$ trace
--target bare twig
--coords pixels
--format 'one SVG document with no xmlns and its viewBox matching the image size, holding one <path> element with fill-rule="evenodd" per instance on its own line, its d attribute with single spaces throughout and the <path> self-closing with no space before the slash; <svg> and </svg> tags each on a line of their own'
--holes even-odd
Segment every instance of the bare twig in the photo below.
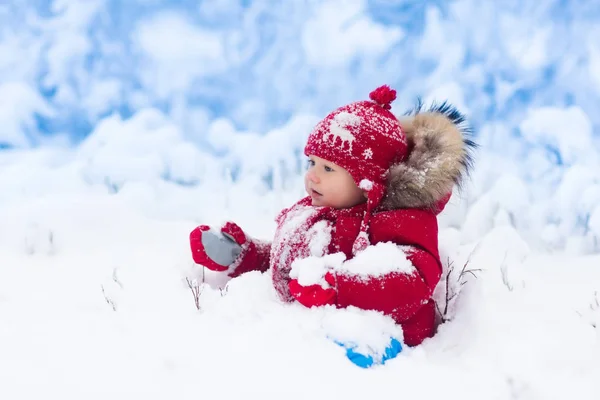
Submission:
<svg viewBox="0 0 600 400">
<path fill-rule="evenodd" d="M 582 318 L 586 319 L 593 328 L 598 328 L 600 323 L 600 299 L 598 296 L 598 291 L 594 291 L 594 296 L 592 300 L 589 304 L 587 308 L 581 311 L 577 310 L 575 312 Z"/>
<path fill-rule="evenodd" d="M 186 277 L 186 281 L 193 295 L 195 305 L 198 311 L 199 309 L 200 311 L 200 295 L 202 291 L 202 286 L 194 279 L 195 280 L 190 280 L 190 279 Z"/>
<path fill-rule="evenodd" d="M 112 276 L 112 280 L 122 289 L 123 289 L 123 285 L 122 284 L 119 280 L 117 276 L 117 268 L 116 266 L 113 270 Z"/>
<path fill-rule="evenodd" d="M 55 251 L 55 241 L 54 234 L 52 230 L 51 229 L 48 233 L 48 237 L 49 249 L 48 253 L 52 255 Z"/>
<path fill-rule="evenodd" d="M 514 286 L 510 283 L 508 276 L 508 267 L 506 263 L 506 261 L 507 253 L 506 252 L 504 258 L 500 267 L 502 281 L 507 288 L 508 288 L 508 290 L 512 292 L 514 290 Z"/>
<path fill-rule="evenodd" d="M 443 313 L 441 311 L 439 307 L 439 305 L 436 301 L 435 304 L 436 310 L 442 321 L 443 322 L 445 322 L 444 319 Z"/>
<path fill-rule="evenodd" d="M 453 272 L 454 268 L 454 263 L 448 259 L 448 271 L 446 275 L 445 290 L 445 301 L 444 312 L 442 316 L 442 320 L 445 322 L 448 311 L 449 304 L 452 296 L 450 294 L 449 284 L 451 273 Z"/>
<path fill-rule="evenodd" d="M 594 294 L 594 299 L 592 303 L 591 305 L 590 303 L 590 308 L 592 308 L 592 310 L 596 310 L 600 309 L 600 300 L 598 297 L 598 291 L 595 291 Z"/>
<path fill-rule="evenodd" d="M 193 275 L 192 278 L 188 277 L 184 277 L 188 287 L 192 293 L 193 298 L 196 309 L 199 310 L 201 309 L 200 302 L 200 297 L 202 293 L 204 287 L 205 281 L 205 268 L 206 267 L 202 266 L 200 281 L 195 277 Z"/>
<path fill-rule="evenodd" d="M 471 274 L 476 280 L 477 278 L 477 274 L 476 276 L 475 272 L 480 272 L 483 270 L 481 269 L 467 269 L 468 265 L 469 265 L 471 260 L 470 261 L 470 257 L 465 263 L 459 275 L 459 279 L 463 282 L 465 282 L 463 280 L 466 274 Z"/>
<path fill-rule="evenodd" d="M 101 285 L 101 290 L 106 302 L 110 305 L 113 310 L 113 311 L 117 311 L 116 303 L 111 299 L 107 296 L 104 286 L 105 285 Z"/>
<path fill-rule="evenodd" d="M 228 285 L 227 283 L 224 287 L 219 289 L 221 297 L 225 297 L 223 296 L 227 295 L 229 286 Z"/>
<path fill-rule="evenodd" d="M 591 309 L 593 313 L 597 313 L 599 314 L 598 321 L 600 321 L 600 300 L 598 297 L 598 291 L 594 291 L 594 298 L 591 304 L 590 305 L 590 309 Z M 598 324 L 595 320 L 591 322 L 591 324 L 594 328 L 598 328 Z"/>
<path fill-rule="evenodd" d="M 442 322 L 446 322 L 450 320 L 449 311 L 450 304 L 457 298 L 461 291 L 455 287 L 453 288 L 450 284 L 455 271 L 454 263 L 448 258 L 447 264 L 448 266 L 445 276 L 445 294 L 444 299 L 445 303 L 442 311 L 436 302 L 436 309 L 440 317 Z M 483 271 L 480 269 L 469 268 L 469 266 L 473 252 L 472 252 L 462 268 L 456 279 L 456 283 L 458 284 L 458 288 L 462 288 L 468 281 L 467 276 L 471 276 L 477 280 L 477 272 Z"/>
</svg>

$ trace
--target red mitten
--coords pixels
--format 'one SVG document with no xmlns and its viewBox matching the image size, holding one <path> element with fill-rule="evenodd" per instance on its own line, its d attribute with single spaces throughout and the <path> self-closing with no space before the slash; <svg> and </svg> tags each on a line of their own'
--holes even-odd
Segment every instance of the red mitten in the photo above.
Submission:
<svg viewBox="0 0 600 400">
<path fill-rule="evenodd" d="M 301 304 L 308 308 L 334 304 L 336 301 L 337 293 L 335 289 L 335 276 L 328 271 L 324 276 L 326 283 L 325 287 L 319 284 L 315 284 L 307 286 L 300 285 L 297 279 L 292 279 L 288 285 L 291 295 Z"/>
<path fill-rule="evenodd" d="M 212 230 L 208 225 L 201 225 L 195 229 L 190 234 L 190 244 L 193 258 L 196 263 L 204 266 L 214 271 L 226 271 L 242 252 L 243 246 L 247 240 L 245 235 L 239 226 L 229 222 L 218 231 Z"/>
<path fill-rule="evenodd" d="M 266 244 L 250 239 L 239 226 L 232 222 L 227 222 L 219 231 L 211 230 L 207 225 L 202 225 L 192 231 L 190 235 L 190 244 L 194 261 L 214 271 L 228 271 L 229 277 L 234 277 L 246 272 L 255 270 L 264 271 L 268 268 L 270 247 Z"/>
<path fill-rule="evenodd" d="M 236 224 L 232 222 L 227 222 L 221 227 L 221 232 L 227 237 L 234 241 L 241 246 L 245 244 L 248 239 L 246 235 L 240 227 Z"/>
</svg>

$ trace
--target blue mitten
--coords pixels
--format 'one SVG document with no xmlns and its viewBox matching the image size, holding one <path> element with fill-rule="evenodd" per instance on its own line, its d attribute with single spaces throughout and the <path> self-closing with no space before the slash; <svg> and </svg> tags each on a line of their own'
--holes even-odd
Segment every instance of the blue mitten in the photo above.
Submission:
<svg viewBox="0 0 600 400">
<path fill-rule="evenodd" d="M 358 367 L 366 368 L 383 364 L 388 360 L 397 356 L 403 350 L 403 330 L 391 317 L 374 310 L 365 310 L 354 307 L 348 307 L 343 309 L 334 308 L 330 309 L 325 308 L 322 323 L 323 330 L 328 338 L 338 345 L 345 349 L 347 358 Z"/>
<path fill-rule="evenodd" d="M 368 368 L 374 365 L 383 364 L 388 360 L 396 357 L 403 349 L 401 342 L 395 338 L 391 338 L 389 344 L 385 349 L 383 354 L 377 354 L 369 349 L 369 351 L 363 351 L 359 350 L 357 345 L 354 344 L 342 343 L 336 341 L 337 344 L 345 348 L 347 358 L 356 365 L 362 368 Z"/>
</svg>

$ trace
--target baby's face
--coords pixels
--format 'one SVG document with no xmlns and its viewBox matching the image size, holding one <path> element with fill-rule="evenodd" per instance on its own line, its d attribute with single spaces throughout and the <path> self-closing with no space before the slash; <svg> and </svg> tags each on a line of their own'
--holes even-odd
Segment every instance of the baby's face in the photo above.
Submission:
<svg viewBox="0 0 600 400">
<path fill-rule="evenodd" d="M 309 196 L 311 196 L 313 206 L 326 206 L 336 208 L 349 208 L 367 201 L 364 193 L 355 183 L 348 171 L 334 163 L 328 161 L 319 157 L 311 155 L 308 162 L 308 168 L 305 175 L 305 188 Z"/>
</svg>

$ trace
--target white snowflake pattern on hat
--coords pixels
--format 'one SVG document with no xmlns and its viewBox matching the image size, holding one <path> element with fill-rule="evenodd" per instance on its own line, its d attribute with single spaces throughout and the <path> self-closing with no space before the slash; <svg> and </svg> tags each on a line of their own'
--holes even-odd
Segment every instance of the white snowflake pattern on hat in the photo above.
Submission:
<svg viewBox="0 0 600 400">
<path fill-rule="evenodd" d="M 340 147 L 343 147 L 345 142 L 349 143 L 348 151 L 352 151 L 352 144 L 356 138 L 347 127 L 359 126 L 362 121 L 360 117 L 354 114 L 343 111 L 336 115 L 331 122 L 330 125 L 329 131 L 323 134 L 323 140 L 326 141 L 331 137 L 334 143 L 338 137 L 341 139 L 341 143 Z"/>
</svg>

